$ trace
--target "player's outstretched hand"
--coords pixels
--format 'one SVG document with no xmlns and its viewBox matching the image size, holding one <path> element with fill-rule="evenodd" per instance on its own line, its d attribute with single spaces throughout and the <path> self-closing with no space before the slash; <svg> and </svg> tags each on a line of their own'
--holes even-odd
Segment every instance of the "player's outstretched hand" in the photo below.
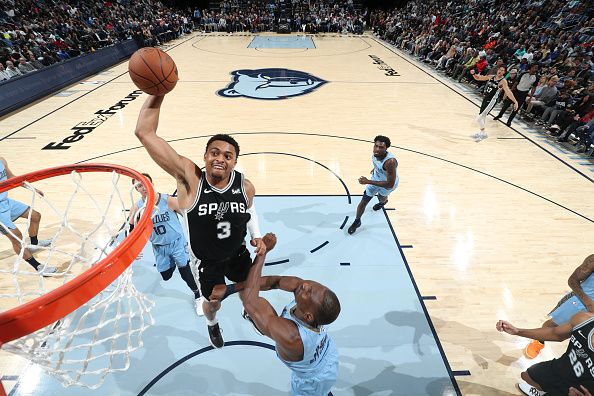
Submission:
<svg viewBox="0 0 594 396">
<path fill-rule="evenodd" d="M 255 238 L 250 241 L 250 242 L 252 246 L 256 248 L 255 251 L 256 255 L 261 256 L 265 254 L 266 252 L 266 245 L 263 240 L 262 238 Z"/>
<path fill-rule="evenodd" d="M 592 396 L 592 394 L 588 391 L 587 387 L 586 389 L 583 385 L 579 385 L 581 389 L 577 389 L 573 387 L 570 387 L 569 391 L 568 396 Z"/>
<path fill-rule="evenodd" d="M 517 335 L 518 333 L 518 329 L 510 323 L 506 321 L 502 320 L 499 320 L 496 325 L 496 329 L 501 332 L 505 332 L 512 335 Z"/>
<path fill-rule="evenodd" d="M 267 233 L 262 239 L 264 243 L 266 246 L 266 251 L 268 252 L 272 250 L 275 246 L 277 242 L 277 238 L 275 234 L 273 233 Z"/>
</svg>

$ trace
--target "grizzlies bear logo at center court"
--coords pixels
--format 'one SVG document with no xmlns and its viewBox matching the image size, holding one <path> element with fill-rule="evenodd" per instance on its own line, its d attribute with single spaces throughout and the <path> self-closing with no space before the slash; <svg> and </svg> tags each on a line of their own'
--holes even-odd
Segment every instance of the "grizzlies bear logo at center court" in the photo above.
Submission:
<svg viewBox="0 0 594 396">
<path fill-rule="evenodd" d="M 311 74 L 294 70 L 279 68 L 268 68 L 266 69 L 245 69 L 232 72 L 233 80 L 228 87 L 217 92 L 219 95 L 227 97 L 245 97 L 255 99 L 273 100 L 284 99 L 309 93 L 327 82 Z"/>
</svg>

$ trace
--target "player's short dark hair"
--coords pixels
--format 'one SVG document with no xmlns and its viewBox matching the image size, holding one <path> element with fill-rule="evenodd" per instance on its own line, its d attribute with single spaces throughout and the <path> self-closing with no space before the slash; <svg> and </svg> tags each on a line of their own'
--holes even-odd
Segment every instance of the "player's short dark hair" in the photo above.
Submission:
<svg viewBox="0 0 594 396">
<path fill-rule="evenodd" d="M 326 289 L 323 297 L 321 305 L 318 307 L 315 321 L 317 325 L 324 325 L 329 324 L 335 321 L 341 311 L 341 307 L 338 298 L 334 292 L 329 289 Z"/>
<path fill-rule="evenodd" d="M 379 141 L 380 142 L 385 143 L 386 147 L 387 148 L 389 148 L 391 146 L 391 142 L 389 138 L 385 136 L 381 135 L 377 135 L 374 139 L 374 143 Z"/>
<path fill-rule="evenodd" d="M 216 134 L 209 139 L 206 145 L 205 153 L 207 150 L 208 152 L 208 148 L 213 141 L 222 141 L 226 142 L 230 144 L 235 148 L 236 154 L 236 159 L 239 155 L 240 149 L 239 145 L 235 139 L 229 135 L 225 134 Z"/>
<path fill-rule="evenodd" d="M 147 173 L 140 173 L 144 176 L 152 183 L 153 181 L 151 176 Z M 132 184 L 136 184 L 134 183 L 138 180 L 135 179 L 132 179 Z"/>
</svg>

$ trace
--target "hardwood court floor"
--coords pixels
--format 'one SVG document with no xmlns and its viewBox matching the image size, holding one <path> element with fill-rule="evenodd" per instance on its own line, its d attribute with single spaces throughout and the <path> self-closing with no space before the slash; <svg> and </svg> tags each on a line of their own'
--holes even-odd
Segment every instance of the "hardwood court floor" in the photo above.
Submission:
<svg viewBox="0 0 594 396">
<path fill-rule="evenodd" d="M 477 144 L 469 137 L 478 130 L 474 120 L 479 110 L 475 104 L 403 56 L 372 37 L 314 36 L 315 49 L 248 49 L 252 36 L 205 35 L 193 34 L 169 46 L 169 53 L 177 63 L 181 80 L 164 102 L 159 132 L 176 150 L 200 163 L 208 135 L 220 132 L 235 134 L 243 154 L 267 152 L 282 153 L 274 155 L 249 155 L 239 159 L 239 167 L 256 186 L 257 194 L 345 194 L 344 186 L 328 169 L 337 174 L 353 195 L 363 192 L 356 178 L 369 173 L 373 137 L 378 133 L 390 136 L 399 165 L 400 187 L 390 198 L 388 215 L 402 245 L 412 245 L 404 251 L 421 294 L 437 298 L 425 303 L 452 369 L 471 373 L 457 378 L 463 395 L 515 395 L 519 373 L 532 363 L 522 357 L 522 348 L 528 341 L 498 333 L 495 329 L 497 319 L 507 319 L 521 327 L 538 327 L 568 287 L 567 278 L 594 247 L 594 192 L 592 166 L 537 143 L 526 130 L 517 132 L 500 123 L 488 122 L 489 139 Z M 172 191 L 175 183 L 151 161 L 132 133 L 145 95 L 129 102 L 66 150 L 42 150 L 47 145 L 67 138 L 77 124 L 95 119 L 97 111 L 106 110 L 136 90 L 126 73 L 126 62 L 65 90 L 72 95 L 48 97 L 0 121 L 0 151 L 16 173 L 63 164 L 90 160 L 123 164 L 153 175 L 157 190 Z M 309 93 L 281 100 L 261 100 L 216 95 L 230 84 L 233 70 L 283 68 L 305 72 L 329 82 Z M 12 358 L 2 353 L 0 366 L 4 375 L 17 375 Z M 565 350 L 565 344 L 547 346 L 542 358 L 549 359 Z M 389 76 L 377 66 L 393 69 L 399 76 Z M 4 239 L 1 251 L 10 251 Z M 357 234 L 349 237 L 357 244 Z M 46 196 L 60 192 L 48 190 Z"/>
</svg>

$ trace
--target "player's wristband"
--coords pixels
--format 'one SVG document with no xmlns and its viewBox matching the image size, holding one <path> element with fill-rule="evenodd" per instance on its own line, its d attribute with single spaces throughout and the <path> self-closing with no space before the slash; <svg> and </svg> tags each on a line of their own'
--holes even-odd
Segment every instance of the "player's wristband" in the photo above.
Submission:
<svg viewBox="0 0 594 396">
<path fill-rule="evenodd" d="M 251 215 L 249 220 L 247 224 L 247 228 L 249 231 L 251 238 L 252 239 L 261 238 L 261 233 L 259 227 L 258 218 L 255 207 L 255 205 L 252 201 L 252 206 L 246 210 Z"/>
</svg>

